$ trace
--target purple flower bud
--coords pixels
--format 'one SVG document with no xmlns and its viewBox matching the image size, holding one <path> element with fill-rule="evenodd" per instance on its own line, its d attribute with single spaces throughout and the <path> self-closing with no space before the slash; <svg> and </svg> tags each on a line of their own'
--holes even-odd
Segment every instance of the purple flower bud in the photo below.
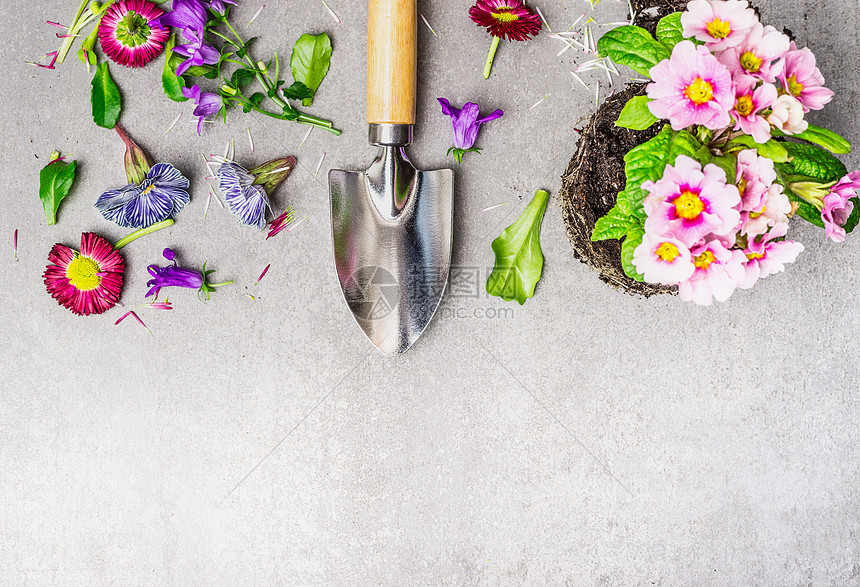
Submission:
<svg viewBox="0 0 860 587">
<path fill-rule="evenodd" d="M 150 288 L 145 297 L 155 294 L 157 295 L 161 287 L 168 287 L 173 286 L 182 287 L 199 290 L 204 284 L 204 275 L 197 271 L 180 267 L 176 265 L 174 252 L 167 247 L 163 252 L 164 257 L 174 263 L 166 267 L 159 267 L 155 265 L 148 266 L 148 272 L 155 278 L 148 281 L 147 284 Z"/>
<path fill-rule="evenodd" d="M 476 103 L 467 102 L 462 109 L 454 108 L 445 98 L 437 98 L 442 107 L 442 113 L 452 118 L 454 149 L 470 150 L 474 145 L 481 124 L 500 118 L 503 114 L 503 110 L 496 110 L 487 116 L 479 119 L 479 107 Z"/>
<path fill-rule="evenodd" d="M 198 135 L 201 134 L 202 123 L 205 117 L 220 111 L 223 105 L 223 101 L 220 95 L 212 93 L 202 93 L 198 85 L 195 85 L 190 88 L 182 88 L 182 93 L 186 98 L 193 99 L 196 105 L 192 115 L 199 117 L 198 124 Z"/>
</svg>

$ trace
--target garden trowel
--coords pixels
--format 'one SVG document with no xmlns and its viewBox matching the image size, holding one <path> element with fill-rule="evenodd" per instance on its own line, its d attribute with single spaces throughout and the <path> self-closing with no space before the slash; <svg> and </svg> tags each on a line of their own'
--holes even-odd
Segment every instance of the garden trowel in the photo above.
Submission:
<svg viewBox="0 0 860 587">
<path fill-rule="evenodd" d="M 417 19 L 416 0 L 369 0 L 367 95 L 367 117 L 370 143 L 379 147 L 378 155 L 366 171 L 331 170 L 329 174 L 335 263 L 339 281 L 346 301 L 356 321 L 373 343 L 386 355 L 396 355 L 407 351 L 426 328 L 440 303 L 448 277 L 452 246 L 453 172 L 448 169 L 420 171 L 413 167 L 403 149 L 412 142 L 416 103 Z"/>
</svg>

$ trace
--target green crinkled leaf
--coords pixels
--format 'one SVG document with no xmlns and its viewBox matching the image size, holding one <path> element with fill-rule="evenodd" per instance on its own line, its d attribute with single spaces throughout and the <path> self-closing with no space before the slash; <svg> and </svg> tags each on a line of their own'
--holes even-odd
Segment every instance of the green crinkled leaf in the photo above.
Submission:
<svg viewBox="0 0 860 587">
<path fill-rule="evenodd" d="M 660 119 L 652 114 L 648 106 L 650 99 L 646 96 L 635 96 L 629 100 L 622 110 L 616 123 L 617 126 L 636 130 L 644 130 L 650 127 Z"/>
<path fill-rule="evenodd" d="M 118 87 L 110 76 L 107 62 L 99 64 L 92 82 L 91 100 L 92 106 L 92 115 L 96 124 L 104 128 L 112 129 L 117 123 L 122 107 L 122 98 Z"/>
<path fill-rule="evenodd" d="M 297 100 L 302 100 L 306 98 L 312 98 L 313 94 L 310 89 L 301 82 L 295 81 L 290 87 L 283 89 L 283 93 L 288 99 Z"/>
<path fill-rule="evenodd" d="M 303 98 L 303 106 L 310 106 L 313 100 L 313 96 L 329 70 L 332 48 L 331 42 L 327 34 L 323 33 L 318 35 L 303 34 L 295 44 L 291 57 L 290 64 L 294 80 L 303 83 L 309 90 L 312 96 Z"/>
<path fill-rule="evenodd" d="M 230 84 L 235 88 L 241 88 L 253 82 L 256 76 L 254 72 L 246 68 L 239 68 L 234 71 L 230 80 Z"/>
<path fill-rule="evenodd" d="M 671 51 L 676 44 L 684 40 L 683 33 L 683 27 L 681 23 L 681 12 L 676 12 L 666 16 L 659 21 L 656 30 L 656 38 Z"/>
<path fill-rule="evenodd" d="M 786 141 L 783 145 L 792 159 L 788 165 L 793 170 L 793 174 L 805 176 L 825 183 L 839 180 L 847 174 L 847 170 L 844 164 L 832 154 L 816 146 Z M 785 171 L 788 166 L 781 166 L 780 170 Z"/>
<path fill-rule="evenodd" d="M 621 258 L 622 266 L 626 274 L 631 278 L 640 282 L 644 282 L 644 276 L 638 272 L 636 268 L 633 264 L 633 257 L 635 249 L 641 244 L 645 233 L 643 225 L 638 219 L 637 222 L 633 223 L 628 229 L 626 237 L 622 243 Z"/>
<path fill-rule="evenodd" d="M 599 241 L 613 239 L 619 239 L 624 237 L 632 223 L 640 221 L 631 215 L 630 207 L 625 198 L 619 197 L 614 207 L 605 215 L 597 220 L 591 238 L 592 241 Z"/>
<path fill-rule="evenodd" d="M 785 193 L 791 202 L 793 202 L 797 204 L 796 214 L 816 226 L 824 229 L 824 223 L 821 217 L 821 212 L 814 206 L 795 194 L 789 189 L 785 188 Z"/>
<path fill-rule="evenodd" d="M 856 227 L 860 221 L 860 198 L 855 197 L 850 200 L 853 204 L 853 208 L 852 212 L 843 227 L 847 234 L 848 233 L 852 232 Z"/>
<path fill-rule="evenodd" d="M 650 69 L 659 62 L 670 57 L 670 50 L 662 43 L 654 39 L 648 31 L 638 26 L 627 25 L 615 28 L 604 34 L 597 43 L 598 50 L 601 55 L 610 57 L 615 63 L 627 66 L 644 76 L 650 77 Z"/>
<path fill-rule="evenodd" d="M 625 197 L 629 203 L 632 214 L 644 219 L 646 215 L 642 204 L 648 193 L 642 189 L 642 183 L 648 180 L 656 181 L 662 176 L 675 133 L 667 124 L 657 136 L 629 151 L 624 157 L 625 161 L 626 187 L 623 195 L 619 194 L 619 198 Z"/>
<path fill-rule="evenodd" d="M 771 139 L 764 143 L 756 143 L 752 136 L 746 135 L 742 135 L 732 140 L 727 147 L 731 150 L 732 146 L 736 149 L 740 146 L 756 150 L 760 156 L 768 158 L 777 163 L 785 163 L 789 156 L 784 143 Z"/>
<path fill-rule="evenodd" d="M 181 61 L 172 59 L 174 55 L 172 50 L 175 45 L 175 34 L 171 34 L 165 47 L 165 57 L 162 75 L 162 87 L 165 94 L 169 99 L 178 102 L 183 102 L 188 99 L 182 92 L 182 88 L 185 87 L 184 78 L 178 76 L 176 68 Z M 171 65 L 175 62 L 176 66 Z"/>
<path fill-rule="evenodd" d="M 836 154 L 847 154 L 851 152 L 852 148 L 852 144 L 843 137 L 836 133 L 827 129 L 809 124 L 807 130 L 798 134 L 792 135 L 793 138 L 804 140 L 814 143 Z M 772 129 L 772 135 L 782 137 L 786 136 L 777 129 Z"/>
<path fill-rule="evenodd" d="M 726 172 L 727 182 L 729 184 L 734 184 L 737 180 L 737 158 L 732 155 L 723 155 L 718 157 L 713 158 L 712 162 L 721 168 Z"/>
<path fill-rule="evenodd" d="M 711 162 L 713 158 L 708 148 L 704 145 L 694 136 L 686 130 L 682 130 L 676 134 L 671 144 L 671 149 L 666 164 L 673 164 L 679 155 L 685 155 L 699 162 L 703 166 Z M 662 178 L 662 169 L 660 176 Z"/>
<path fill-rule="evenodd" d="M 517 221 L 508 227 L 492 242 L 492 248 L 495 254 L 495 265 L 486 282 L 486 291 L 490 294 L 501 298 L 506 301 L 517 300 L 521 306 L 528 298 L 533 296 L 535 287 L 541 276 L 543 264 L 543 256 L 540 244 L 540 228 L 549 197 L 548 191 L 539 190 Z"/>
<path fill-rule="evenodd" d="M 47 164 L 40 172 L 40 196 L 48 225 L 56 225 L 56 215 L 61 202 L 68 195 L 75 178 L 77 161 L 68 162 L 55 160 Z"/>
</svg>

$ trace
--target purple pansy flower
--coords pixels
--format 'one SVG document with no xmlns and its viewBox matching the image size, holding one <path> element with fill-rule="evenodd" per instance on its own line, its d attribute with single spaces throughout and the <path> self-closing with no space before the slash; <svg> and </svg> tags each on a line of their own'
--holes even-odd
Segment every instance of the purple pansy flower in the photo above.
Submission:
<svg viewBox="0 0 860 587">
<path fill-rule="evenodd" d="M 208 19 L 208 15 L 204 6 L 197 0 L 173 0 L 172 11 L 167 13 L 150 22 L 164 28 L 170 26 L 181 29 L 186 38 L 201 37 Z"/>
<path fill-rule="evenodd" d="M 454 145 L 447 153 L 453 153 L 458 162 L 462 161 L 463 154 L 467 152 L 480 152 L 480 148 L 474 147 L 480 125 L 503 116 L 503 110 L 496 110 L 483 118 L 479 118 L 479 107 L 476 103 L 467 102 L 461 110 L 450 105 L 446 98 L 438 98 L 443 114 L 451 117 L 453 128 L 453 139 Z"/>
<path fill-rule="evenodd" d="M 215 48 L 204 43 L 202 33 L 197 36 L 188 44 L 175 46 L 173 51 L 188 58 L 177 67 L 177 75 L 181 77 L 191 66 L 212 65 L 217 63 L 220 59 L 220 52 Z"/>
<path fill-rule="evenodd" d="M 256 177 L 243 167 L 233 162 L 226 162 L 221 164 L 217 172 L 219 187 L 224 196 L 231 211 L 238 216 L 243 224 L 261 229 L 265 228 L 265 209 L 270 206 L 267 192 L 260 183 L 255 184 Z"/>
<path fill-rule="evenodd" d="M 191 269 L 180 267 L 176 264 L 174 251 L 166 247 L 163 252 L 163 257 L 174 263 L 166 267 L 160 267 L 154 264 L 148 266 L 148 272 L 154 277 L 146 283 L 150 287 L 145 297 L 155 294 L 157 296 L 161 287 L 183 287 L 198 290 L 198 296 L 201 291 L 209 299 L 209 294 L 216 287 L 233 283 L 232 281 L 213 284 L 207 283 L 206 277 L 215 270 L 207 271 L 204 264 L 202 273 Z"/>
<path fill-rule="evenodd" d="M 197 128 L 198 135 L 201 135 L 201 126 L 204 119 L 208 116 L 219 112 L 223 106 L 223 101 L 220 95 L 212 93 L 202 93 L 199 85 L 195 85 L 190 88 L 182 87 L 182 92 L 185 97 L 194 100 L 195 104 L 193 115 L 199 117 Z"/>
<path fill-rule="evenodd" d="M 94 205 L 106 219 L 116 222 L 119 226 L 131 228 L 144 228 L 169 218 L 174 218 L 189 200 L 188 190 L 189 182 L 173 165 L 165 163 L 157 163 L 149 169 L 144 180 L 139 184 L 131 183 L 125 187 L 104 192 Z"/>
</svg>

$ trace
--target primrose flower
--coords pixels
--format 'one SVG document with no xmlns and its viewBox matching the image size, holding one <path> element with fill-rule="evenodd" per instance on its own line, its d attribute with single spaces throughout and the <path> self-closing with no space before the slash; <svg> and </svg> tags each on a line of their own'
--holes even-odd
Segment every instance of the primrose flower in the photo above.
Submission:
<svg viewBox="0 0 860 587">
<path fill-rule="evenodd" d="M 169 26 L 182 30 L 184 36 L 189 39 L 201 37 L 205 27 L 208 17 L 205 6 L 198 0 L 173 0 L 171 12 L 159 17 L 156 21 L 158 25 L 165 28 Z"/>
<path fill-rule="evenodd" d="M 647 86 L 647 96 L 652 99 L 648 106 L 653 115 L 662 119 L 668 119 L 675 131 L 697 123 L 713 130 L 727 127 L 731 121 L 729 113 L 735 104 L 732 77 L 727 69 L 704 47 L 697 47 L 690 41 L 682 41 L 675 46 L 669 59 L 656 64 L 649 72 L 653 82 Z"/>
<path fill-rule="evenodd" d="M 478 0 L 469 10 L 469 16 L 477 25 L 485 27 L 493 38 L 483 72 L 484 78 L 488 80 L 500 39 L 505 38 L 510 41 L 524 41 L 537 36 L 542 27 L 541 19 L 535 11 L 519 0 Z"/>
<path fill-rule="evenodd" d="M 181 76 L 192 66 L 210 65 L 218 63 L 221 56 L 219 51 L 215 48 L 204 43 L 202 33 L 198 33 L 197 36 L 193 37 L 190 43 L 175 46 L 173 51 L 188 58 L 177 66 L 177 76 Z"/>
<path fill-rule="evenodd" d="M 166 28 L 154 23 L 165 13 L 149 0 L 119 0 L 105 11 L 98 26 L 98 36 L 102 49 L 111 60 L 126 67 L 141 67 L 160 55 L 169 36 L 169 32 Z"/>
<path fill-rule="evenodd" d="M 746 149 L 737 154 L 737 187 L 742 199 L 741 210 L 749 211 L 754 210 L 760 210 L 764 204 L 769 187 L 776 182 L 777 176 L 773 161 L 768 158 L 759 156 L 754 149 Z"/>
<path fill-rule="evenodd" d="M 687 4 L 686 11 L 682 13 L 681 20 L 684 38 L 694 37 L 705 43 L 707 47 L 713 51 L 720 51 L 740 44 L 758 21 L 753 9 L 749 8 L 747 0 L 693 0 Z"/>
<path fill-rule="evenodd" d="M 729 298 L 745 275 L 744 263 L 747 259 L 742 251 L 728 249 L 718 238 L 694 247 L 691 251 L 695 268 L 693 275 L 687 280 L 679 283 L 679 298 L 685 301 L 692 301 L 700 305 L 710 305 L 714 299 L 721 302 Z"/>
<path fill-rule="evenodd" d="M 823 198 L 823 205 L 820 212 L 825 225 L 825 236 L 836 242 L 844 242 L 847 233 L 843 228 L 854 208 L 854 203 L 852 199 L 856 198 L 856 190 L 860 189 L 860 171 L 855 171 L 840 179 L 831 189 L 830 193 Z"/>
<path fill-rule="evenodd" d="M 645 222 L 645 233 L 674 236 L 691 248 L 708 234 L 727 235 L 739 224 L 740 215 L 736 207 L 740 202 L 740 196 L 736 185 L 727 185 L 725 171 L 713 164 L 706 165 L 704 169 L 692 158 L 682 155 L 676 159 L 675 164 L 666 166 L 663 176 L 658 182 L 646 181 L 641 187 L 649 193 L 644 202 L 647 218 Z"/>
<path fill-rule="evenodd" d="M 195 85 L 190 88 L 183 87 L 181 91 L 186 98 L 193 99 L 195 103 L 195 107 L 192 114 L 199 117 L 197 128 L 198 136 L 201 135 L 203 121 L 206 117 L 219 112 L 223 106 L 223 100 L 219 94 L 211 93 L 203 93 L 198 85 Z"/>
<path fill-rule="evenodd" d="M 765 117 L 758 113 L 771 107 L 777 98 L 778 92 L 774 84 L 764 83 L 757 87 L 759 80 L 751 76 L 742 75 L 735 78 L 735 105 L 730 114 L 736 119 L 735 131 L 739 129 L 752 136 L 755 142 L 762 144 L 771 139 L 771 129 L 770 124 Z"/>
<path fill-rule="evenodd" d="M 231 211 L 238 216 L 242 224 L 262 229 L 266 226 L 265 215 L 266 208 L 270 208 L 269 197 L 286 178 L 296 164 L 295 158 L 290 156 L 269 161 L 249 171 L 234 162 L 226 162 L 221 164 L 216 174 L 219 180 L 219 187 L 225 198 Z"/>
<path fill-rule="evenodd" d="M 453 152 L 458 162 L 462 162 L 463 155 L 467 152 L 480 152 L 480 148 L 474 147 L 480 126 L 485 123 L 494 120 L 503 116 L 503 110 L 496 110 L 484 117 L 479 118 L 479 107 L 476 103 L 467 102 L 461 110 L 450 105 L 446 98 L 437 98 L 442 107 L 442 113 L 452 118 L 454 146 L 447 153 Z"/>
<path fill-rule="evenodd" d="M 737 46 L 721 53 L 719 60 L 735 75 L 753 75 L 769 83 L 775 82 L 782 69 L 783 63 L 780 59 L 789 50 L 790 42 L 788 37 L 771 26 L 763 27 L 760 23 L 756 23 L 741 43 Z"/>
<path fill-rule="evenodd" d="M 814 54 L 807 48 L 798 50 L 794 42 L 791 42 L 790 49 L 784 56 L 784 63 L 779 79 L 784 89 L 798 100 L 802 104 L 805 111 L 822 109 L 832 98 L 835 92 L 823 86 L 825 82 L 824 77 L 816 66 L 816 60 Z"/>
<path fill-rule="evenodd" d="M 788 224 L 783 222 L 777 224 L 766 234 L 759 239 L 752 239 L 748 244 L 747 248 L 743 251 L 747 259 L 744 265 L 745 274 L 738 284 L 738 288 L 749 289 L 760 279 L 784 271 L 786 263 L 793 263 L 804 248 L 800 242 L 779 240 L 786 235 L 788 228 Z"/>
<path fill-rule="evenodd" d="M 802 105 L 794 96 L 787 94 L 782 94 L 774 102 L 772 106 L 772 112 L 767 119 L 770 124 L 787 135 L 797 134 L 805 131 L 808 127 L 808 122 L 804 120 L 804 110 Z"/>
<path fill-rule="evenodd" d="M 646 282 L 668 285 L 675 285 L 690 278 L 695 270 L 689 248 L 680 240 L 669 237 L 662 237 L 653 235 L 646 232 L 640 245 L 635 249 L 632 263 L 643 276 Z"/>
<path fill-rule="evenodd" d="M 231 281 L 212 284 L 207 283 L 206 278 L 209 274 L 214 273 L 214 269 L 207 271 L 204 264 L 203 273 L 178 266 L 175 260 L 175 252 L 169 248 L 164 248 L 163 257 L 174 264 L 166 267 L 159 267 L 153 264 L 148 266 L 147 271 L 154 277 L 146 283 L 150 288 L 145 297 L 155 294 L 157 296 L 162 287 L 181 287 L 199 290 L 197 294 L 204 293 L 209 300 L 209 294 L 217 287 L 234 283 Z"/>
<path fill-rule="evenodd" d="M 770 185 L 765 192 L 760 206 L 751 210 L 745 210 L 741 212 L 741 227 L 739 233 L 750 238 L 766 233 L 769 227 L 788 223 L 788 216 L 792 210 L 791 203 L 780 184 L 775 183 Z"/>
<path fill-rule="evenodd" d="M 43 277 L 47 291 L 61 305 L 78 315 L 100 314 L 111 308 L 118 302 L 122 288 L 125 265 L 123 258 L 109 242 L 95 234 L 90 232 L 81 234 L 80 252 L 64 245 L 55 244 L 47 257 L 50 262 L 45 271 Z"/>
</svg>

